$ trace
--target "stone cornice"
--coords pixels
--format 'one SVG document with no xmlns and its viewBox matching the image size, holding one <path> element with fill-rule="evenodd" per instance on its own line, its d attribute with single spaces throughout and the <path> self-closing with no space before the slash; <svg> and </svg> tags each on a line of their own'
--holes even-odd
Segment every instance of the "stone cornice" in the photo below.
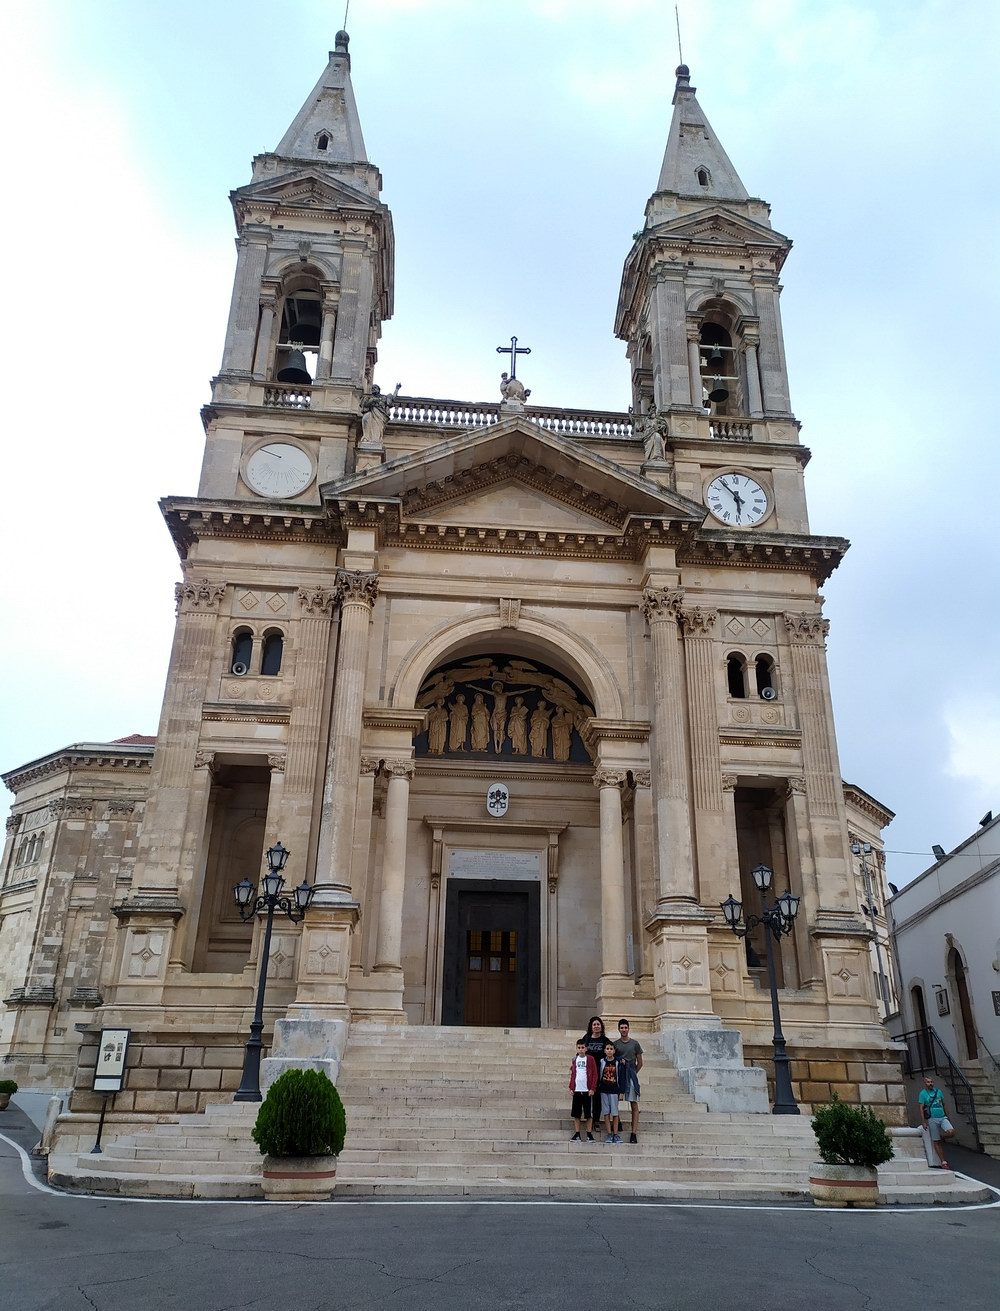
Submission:
<svg viewBox="0 0 1000 1311">
<path fill-rule="evenodd" d="M 722 747 L 736 747 L 734 746 L 785 748 L 798 749 L 801 745 L 801 731 L 792 729 L 777 731 L 773 728 L 763 729 L 757 732 L 742 728 L 736 731 L 724 729 L 720 730 L 720 743 Z"/>
<path fill-rule="evenodd" d="M 211 501 L 195 499 L 164 498 L 159 505 L 180 557 L 185 559 L 191 546 L 199 539 L 215 537 L 231 540 L 256 540 L 288 542 L 314 541 L 326 544 L 343 545 L 345 538 L 322 509 L 279 502 L 245 501 Z"/>
<path fill-rule="evenodd" d="M 426 725 L 427 711 L 418 709 L 399 709 L 369 705 L 363 708 L 363 724 L 365 728 L 408 731 L 418 735 Z"/>
<path fill-rule="evenodd" d="M 152 744 L 116 747 L 111 744 L 81 744 L 66 748 L 49 756 L 29 763 L 0 776 L 9 790 L 16 793 L 29 784 L 67 772 L 83 769 L 95 769 L 149 773 L 154 748 Z"/>
<path fill-rule="evenodd" d="M 651 721 L 640 721 L 609 719 L 591 717 L 586 722 L 583 729 L 583 735 L 588 745 L 614 741 L 643 742 L 648 741 L 651 731 Z"/>
<path fill-rule="evenodd" d="M 876 799 L 862 789 L 850 783 L 843 782 L 843 793 L 845 802 L 852 805 L 870 818 L 881 828 L 885 828 L 895 817 L 895 813 L 886 807 Z"/>
<path fill-rule="evenodd" d="M 203 706 L 202 717 L 205 722 L 222 722 L 285 723 L 289 721 L 291 713 L 290 707 L 280 705 L 261 703 L 204 702 Z"/>
<path fill-rule="evenodd" d="M 819 583 L 825 582 L 841 562 L 850 544 L 846 539 L 792 534 L 754 533 L 739 535 L 724 530 L 703 529 L 686 540 L 678 551 L 678 563 L 774 569 L 808 574 Z"/>
</svg>

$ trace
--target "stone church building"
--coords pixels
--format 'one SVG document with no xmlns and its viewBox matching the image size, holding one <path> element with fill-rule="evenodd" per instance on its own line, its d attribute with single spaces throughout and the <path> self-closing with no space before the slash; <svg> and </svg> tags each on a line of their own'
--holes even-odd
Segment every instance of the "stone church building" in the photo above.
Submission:
<svg viewBox="0 0 1000 1311">
<path fill-rule="evenodd" d="M 73 745 L 4 775 L 14 797 L 0 887 L 0 1070 L 35 1088 L 78 1086 L 74 1107 L 85 1109 L 97 1030 L 115 1024 L 132 1029 L 134 1074 L 115 1109 L 160 1114 L 199 1109 L 237 1086 L 263 928 L 240 920 L 232 890 L 240 879 L 259 879 L 265 850 L 279 840 L 291 851 L 286 875 L 317 889 L 302 924 L 274 923 L 264 1041 L 285 1021 L 274 1055 L 335 1069 L 352 1022 L 582 1029 L 589 1014 L 622 1015 L 672 1058 L 698 1096 L 720 1108 L 761 1104 L 772 1029 L 762 938 L 736 939 L 719 910 L 729 893 L 758 908 L 751 868 L 765 862 L 802 903 L 778 962 L 783 1020 L 804 1101 L 838 1088 L 900 1122 L 900 1077 L 879 1020 L 849 841 L 855 795 L 840 779 L 819 589 L 844 557 L 847 541 L 810 533 L 803 481 L 809 455 L 790 405 L 779 304 L 781 270 L 792 245 L 742 183 L 680 66 L 662 169 L 625 262 L 614 322 L 631 370 L 631 406 L 626 413 L 534 407 L 511 354 L 496 403 L 386 395 L 373 382 L 381 329 L 393 312 L 394 236 L 378 168 L 369 161 L 351 83 L 347 35 L 340 32 L 324 73 L 274 150 L 254 158 L 252 180 L 232 193 L 239 253 L 221 366 L 203 415 L 206 447 L 198 492 L 160 503 L 180 558 L 175 637 L 157 737 Z"/>
</svg>

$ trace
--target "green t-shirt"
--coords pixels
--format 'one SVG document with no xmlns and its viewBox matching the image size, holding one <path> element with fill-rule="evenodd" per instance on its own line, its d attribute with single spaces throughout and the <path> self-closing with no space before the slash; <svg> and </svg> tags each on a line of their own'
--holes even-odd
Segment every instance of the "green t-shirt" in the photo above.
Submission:
<svg viewBox="0 0 1000 1311">
<path fill-rule="evenodd" d="M 921 1107 L 927 1109 L 928 1118 L 943 1118 L 945 1114 L 943 1096 L 940 1090 L 936 1088 L 930 1089 L 925 1089 L 920 1092 L 918 1101 Z"/>
<path fill-rule="evenodd" d="M 634 1064 L 636 1060 L 636 1057 L 643 1054 L 643 1050 L 638 1041 L 632 1038 L 626 1039 L 620 1038 L 614 1041 L 615 1049 L 619 1056 Z"/>
</svg>

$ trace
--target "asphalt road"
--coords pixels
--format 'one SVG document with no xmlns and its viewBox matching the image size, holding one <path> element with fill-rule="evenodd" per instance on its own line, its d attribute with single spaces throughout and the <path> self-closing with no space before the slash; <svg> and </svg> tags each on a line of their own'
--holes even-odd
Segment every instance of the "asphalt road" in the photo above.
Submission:
<svg viewBox="0 0 1000 1311">
<path fill-rule="evenodd" d="M 676 1308 L 680 1311 L 742 1311 L 759 1304 L 775 1311 L 897 1311 L 931 1306 L 996 1311 L 1000 1284 L 1000 1209 L 821 1213 L 811 1208 L 717 1208 L 688 1206 L 341 1203 L 333 1206 L 122 1202 L 39 1193 L 24 1180 L 21 1161 L 10 1145 L 0 1140 L 0 1308 L 5 1311 L 333 1311 L 343 1308 L 457 1311 L 524 1307 L 536 1311 L 579 1311 L 583 1308 Z"/>
</svg>

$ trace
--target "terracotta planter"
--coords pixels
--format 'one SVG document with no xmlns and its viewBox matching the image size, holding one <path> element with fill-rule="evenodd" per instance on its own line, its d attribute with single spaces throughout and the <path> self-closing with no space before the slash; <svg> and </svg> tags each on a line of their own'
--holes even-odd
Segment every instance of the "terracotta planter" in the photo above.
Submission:
<svg viewBox="0 0 1000 1311">
<path fill-rule="evenodd" d="M 821 1162 L 812 1165 L 809 1183 L 814 1204 L 818 1206 L 872 1208 L 877 1205 L 879 1194 L 877 1170 L 870 1167 L 828 1164 Z"/>
<path fill-rule="evenodd" d="M 12 1097 L 12 1093 L 0 1093 L 0 1111 L 6 1110 Z"/>
<path fill-rule="evenodd" d="M 262 1182 L 264 1195 L 266 1200 L 296 1202 L 329 1200 L 334 1189 L 337 1155 L 325 1155 L 298 1157 L 273 1157 L 265 1154 L 262 1165 Z"/>
</svg>

